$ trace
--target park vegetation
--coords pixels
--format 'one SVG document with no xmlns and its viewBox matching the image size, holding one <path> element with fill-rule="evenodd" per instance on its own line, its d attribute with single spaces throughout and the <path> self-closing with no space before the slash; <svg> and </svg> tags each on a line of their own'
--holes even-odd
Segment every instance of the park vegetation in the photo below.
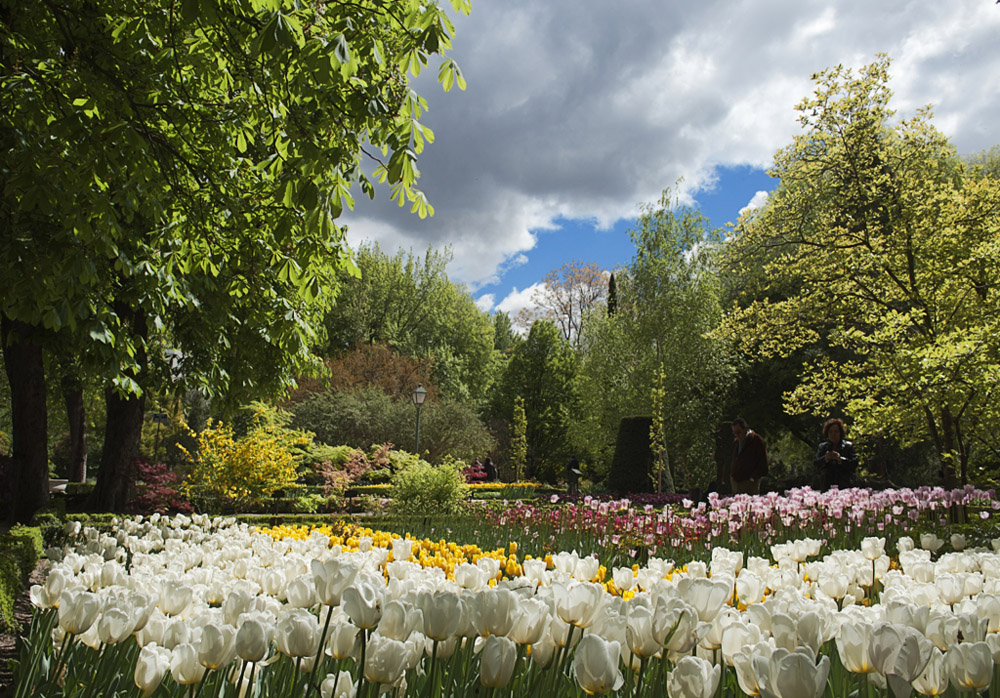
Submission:
<svg viewBox="0 0 1000 698">
<path fill-rule="evenodd" d="M 651 417 L 648 489 L 687 492 L 721 479 L 730 441 L 728 421 L 741 414 L 769 440 L 774 486 L 812 483 L 811 455 L 826 416 L 845 415 L 872 482 L 989 484 L 1000 472 L 1000 457 L 992 434 L 1000 379 L 1000 271 L 1000 157 L 995 150 L 963 158 L 935 127 L 929 109 L 901 121 L 892 112 L 887 57 L 855 73 L 839 66 L 814 76 L 815 92 L 798 106 L 803 132 L 776 154 L 771 172 L 779 184 L 767 201 L 723 232 L 669 190 L 642 210 L 630 232 L 635 256 L 618 269 L 575 261 L 549 273 L 531 314 L 485 313 L 448 277 L 449 249 L 389 253 L 372 244 L 348 251 L 336 221 L 354 185 L 369 194 L 374 186 L 361 171 L 361 134 L 388 154 L 375 174 L 420 216 L 431 210 L 416 186 L 415 157 L 432 135 L 418 123 L 423 101 L 406 88 L 406 77 L 448 46 L 451 23 L 436 4 L 402 2 L 397 23 L 379 23 L 382 4 L 361 2 L 324 15 L 297 3 L 270 14 L 239 5 L 199 19 L 152 1 L 104 18 L 59 16 L 48 6 L 18 8 L 3 25 L 0 86 L 16 107 L 2 117 L 3 234 L 0 255 L 4 360 L 9 380 L 0 387 L 0 442 L 9 517 L 24 520 L 43 504 L 49 475 L 85 480 L 87 462 L 98 462 L 92 506 L 121 511 L 150 488 L 130 475 L 145 472 L 204 510 L 265 510 L 276 492 L 311 486 L 329 504 L 353 486 L 385 486 L 427 511 L 431 491 L 453 507 L 463 471 L 476 457 L 492 457 L 504 480 L 560 481 L 571 455 L 581 460 L 585 487 L 605 490 L 620 427 L 626 418 Z M 427 390 L 417 454 L 411 391 L 420 383 Z M 286 416 L 277 427 L 246 416 L 254 399 Z M 458 66 L 445 57 L 439 74 L 445 87 L 462 82 Z M 122 140 L 121 154 L 96 147 L 100 138 Z M 53 90 L 35 90 L 42 75 Z"/>
</svg>

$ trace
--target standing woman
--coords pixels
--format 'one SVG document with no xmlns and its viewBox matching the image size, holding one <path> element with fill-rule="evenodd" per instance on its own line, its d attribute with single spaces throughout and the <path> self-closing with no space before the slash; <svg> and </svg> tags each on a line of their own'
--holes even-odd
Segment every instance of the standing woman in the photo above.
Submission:
<svg viewBox="0 0 1000 698">
<path fill-rule="evenodd" d="M 845 431 L 843 420 L 837 418 L 830 418 L 823 424 L 822 433 L 825 440 L 819 445 L 814 465 L 822 470 L 824 479 L 824 489 L 828 490 L 833 486 L 837 486 L 842 489 L 852 486 L 858 463 L 858 459 L 854 446 L 851 442 L 844 439 Z"/>
</svg>

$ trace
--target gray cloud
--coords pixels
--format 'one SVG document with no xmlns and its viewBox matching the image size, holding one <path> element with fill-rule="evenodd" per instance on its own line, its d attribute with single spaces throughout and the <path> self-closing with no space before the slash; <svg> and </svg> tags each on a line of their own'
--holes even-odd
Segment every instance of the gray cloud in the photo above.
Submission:
<svg viewBox="0 0 1000 698">
<path fill-rule="evenodd" d="M 573 0 L 474 0 L 472 16 L 456 18 L 457 35 L 451 55 L 461 64 L 469 89 L 443 93 L 434 81 L 433 65 L 414 83 L 431 107 L 424 120 L 438 136 L 420 157 L 421 184 L 437 213 L 424 221 L 393 204 L 383 189 L 374 202 L 359 198 L 357 209 L 345 217 L 351 243 L 373 238 L 387 248 L 452 245 L 455 257 L 450 269 L 453 278 L 475 287 L 498 277 L 509 262 L 535 245 L 534 231 L 553 226 L 558 217 L 595 219 L 604 225 L 635 215 L 639 206 L 682 178 L 685 195 L 711 184 L 716 165 L 767 165 L 776 150 L 789 142 L 798 129 L 794 105 L 811 92 L 810 74 L 840 63 L 859 68 L 881 51 L 893 57 L 894 104 L 903 118 L 929 103 L 935 104 L 935 123 L 965 153 L 993 146 L 1000 95 L 992 87 L 1000 70 L 1000 56 L 994 47 L 1000 24 L 1000 7 L 983 0 L 875 3 L 865 0 L 832 3 L 807 0 L 668 2 L 649 0 L 602 3 Z"/>
</svg>

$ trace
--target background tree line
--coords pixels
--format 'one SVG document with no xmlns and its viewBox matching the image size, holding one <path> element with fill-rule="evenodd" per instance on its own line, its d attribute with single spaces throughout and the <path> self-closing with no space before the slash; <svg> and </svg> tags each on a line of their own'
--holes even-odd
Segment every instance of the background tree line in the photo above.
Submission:
<svg viewBox="0 0 1000 698">
<path fill-rule="evenodd" d="M 448 250 L 388 254 L 373 244 L 348 252 L 311 212 L 335 219 L 335 202 L 313 200 L 308 183 L 275 171 L 266 176 L 281 216 L 239 198 L 253 183 L 206 208 L 154 211 L 146 200 L 126 217 L 77 180 L 54 183 L 88 190 L 92 230 L 97 260 L 79 236 L 27 195 L 6 206 L 1 260 L 12 282 L 4 290 L 4 361 L 10 381 L 0 388 L 0 449 L 15 451 L 15 474 L 41 456 L 59 474 L 79 476 L 80 452 L 101 452 L 101 472 L 149 445 L 153 428 L 141 418 L 152 407 L 192 423 L 268 394 L 325 443 L 361 446 L 390 440 L 407 449 L 413 425 L 412 389 L 421 382 L 430 394 L 421 448 L 429 458 L 491 456 L 509 478 L 515 406 L 523 404 L 526 476 L 552 481 L 562 478 L 567 458 L 578 455 L 587 479 L 604 485 L 622 418 L 652 415 L 662 427 L 660 448 L 671 486 L 684 491 L 721 479 L 730 441 L 728 421 L 740 414 L 765 435 L 772 450 L 774 481 L 808 483 L 820 424 L 828 415 L 844 415 L 872 473 L 897 483 L 984 481 L 995 475 L 1000 455 L 992 437 L 1000 363 L 996 258 L 1000 252 L 1000 156 L 997 149 L 963 158 L 933 126 L 928 110 L 900 122 L 889 107 L 888 59 L 880 58 L 857 74 L 839 67 L 814 76 L 816 91 L 798 107 L 803 133 L 774 156 L 775 193 L 728 230 L 714 230 L 697 210 L 677 203 L 670 191 L 642 210 L 630 232 L 635 256 L 620 269 L 572 261 L 547 275 L 532 311 L 516 317 L 479 311 L 466 289 L 447 278 Z M 159 187 L 207 196 L 191 171 L 176 182 L 152 153 L 145 153 Z M 16 456 L 24 415 L 44 415 L 39 452 Z M 93 127 L 87 106 L 68 88 L 64 103 L 73 107 L 67 143 Z M 211 225 L 228 243 L 203 245 L 163 225 Z M 15 131 L 49 116 L 43 109 L 4 125 L 9 144 Z M 259 167 L 280 142 L 244 144 Z M 35 182 L 8 161 L 4 173 L 9 187 Z M 243 225 L 264 225 L 261 239 L 227 223 L 238 208 Z M 19 76 L 7 58 L 4 89 L 16 92 Z M 274 47 L 309 61 L 295 38 Z M 288 254 L 287 236 L 298 235 L 306 256 Z M 91 435 L 106 423 L 103 444 L 77 427 L 82 412 Z M 40 390 L 39 376 L 58 376 L 58 390 Z M 25 254 L 43 254 L 46 265 L 20 266 Z M 129 199 L 129 190 L 110 187 L 102 196 Z M 71 152 L 68 146 L 45 156 L 58 163 Z M 66 206 L 63 192 L 49 191 L 52 205 Z M 137 224 L 161 237 L 136 238 Z M 349 179 L 343 167 L 322 176 Z M 384 127 L 405 128 L 388 113 Z M 242 167 L 239 146 L 226 152 Z"/>
</svg>

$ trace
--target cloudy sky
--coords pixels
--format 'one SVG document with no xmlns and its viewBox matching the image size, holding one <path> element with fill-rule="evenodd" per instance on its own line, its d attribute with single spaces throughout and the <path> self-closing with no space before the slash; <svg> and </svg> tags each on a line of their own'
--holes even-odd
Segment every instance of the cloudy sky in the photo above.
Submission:
<svg viewBox="0 0 1000 698">
<path fill-rule="evenodd" d="M 450 54 L 459 62 L 469 87 L 445 94 L 435 82 L 436 67 L 425 71 L 414 85 L 431 105 L 424 121 L 438 136 L 420 157 L 421 185 L 437 212 L 425 221 L 392 203 L 383 189 L 373 202 L 359 196 L 357 209 L 346 218 L 351 245 L 374 239 L 386 250 L 452 246 L 451 278 L 467 286 L 482 308 L 517 311 L 543 274 L 572 259 L 610 267 L 628 262 L 633 250 L 626 231 L 643 203 L 655 202 L 664 188 L 677 186 L 679 195 L 699 205 L 717 226 L 736 219 L 741 208 L 761 199 L 773 185 L 764 172 L 777 149 L 789 143 L 798 130 L 794 105 L 811 92 L 810 74 L 839 63 L 859 68 L 883 51 L 892 57 L 894 106 L 903 118 L 925 105 L 934 105 L 935 123 L 963 153 L 978 152 L 1000 142 L 1000 6 L 993 0 L 622 0 L 473 0 L 472 15 L 456 17 L 456 38 Z"/>
</svg>

